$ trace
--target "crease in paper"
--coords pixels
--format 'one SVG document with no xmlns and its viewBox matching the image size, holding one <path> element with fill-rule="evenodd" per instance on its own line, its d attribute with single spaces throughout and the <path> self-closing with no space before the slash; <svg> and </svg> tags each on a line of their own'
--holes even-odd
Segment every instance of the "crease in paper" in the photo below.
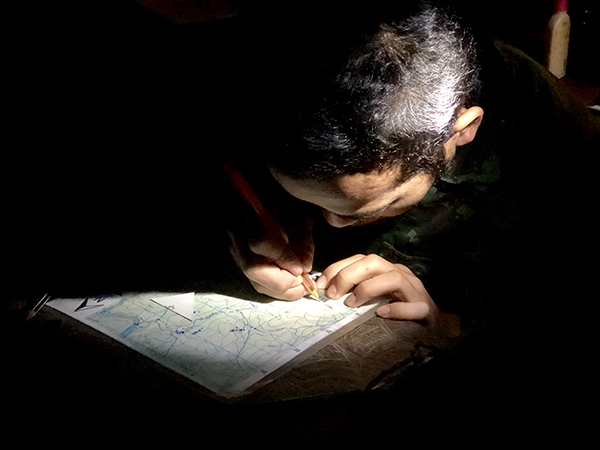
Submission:
<svg viewBox="0 0 600 450">
<path fill-rule="evenodd" d="M 195 292 L 187 293 L 161 297 L 153 297 L 151 300 L 180 315 L 191 321 L 192 321 L 194 312 L 193 310 L 194 298 Z"/>
</svg>

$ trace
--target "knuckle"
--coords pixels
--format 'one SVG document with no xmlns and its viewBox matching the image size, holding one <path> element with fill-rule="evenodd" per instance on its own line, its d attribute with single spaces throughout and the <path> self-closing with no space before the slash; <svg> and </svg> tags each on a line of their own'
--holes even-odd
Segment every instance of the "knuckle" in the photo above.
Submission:
<svg viewBox="0 0 600 450">
<path fill-rule="evenodd" d="M 370 254 L 364 257 L 369 266 L 378 269 L 382 268 L 388 265 L 389 263 L 388 261 L 376 254 Z"/>
<path fill-rule="evenodd" d="M 354 284 L 349 273 L 349 271 L 345 268 L 341 270 L 337 274 L 336 278 L 337 282 L 336 284 L 340 284 L 344 286 L 348 285 L 352 285 Z"/>
<path fill-rule="evenodd" d="M 426 292 L 426 289 L 423 283 L 420 279 L 415 276 L 412 280 L 413 285 L 417 291 L 418 290 L 420 292 Z"/>
<path fill-rule="evenodd" d="M 348 277 L 348 272 L 347 267 L 343 267 L 337 271 L 336 276 L 337 279 L 347 279 Z"/>
<path fill-rule="evenodd" d="M 406 285 L 407 280 L 405 276 L 401 272 L 395 271 L 390 271 L 388 275 L 391 279 L 393 284 L 394 285 L 401 289 L 402 288 Z"/>
<path fill-rule="evenodd" d="M 416 277 L 416 276 L 412 270 L 407 266 L 403 266 L 406 272 L 410 275 Z"/>
</svg>

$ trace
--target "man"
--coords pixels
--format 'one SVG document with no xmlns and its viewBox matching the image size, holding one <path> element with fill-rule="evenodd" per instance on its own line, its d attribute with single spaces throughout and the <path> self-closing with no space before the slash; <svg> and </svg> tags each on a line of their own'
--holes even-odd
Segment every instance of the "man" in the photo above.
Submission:
<svg viewBox="0 0 600 450">
<path fill-rule="evenodd" d="M 335 227 L 361 226 L 387 218 L 363 252 L 329 263 L 317 283 L 332 299 L 351 293 L 344 303 L 354 308 L 378 296 L 390 296 L 391 302 L 376 311 L 384 318 L 420 321 L 443 335 L 457 336 L 462 325 L 468 329 L 485 327 L 489 320 L 513 314 L 506 311 L 524 310 L 518 299 L 529 295 L 546 269 L 547 244 L 564 225 L 563 219 L 547 220 L 549 210 L 580 202 L 587 176 L 581 166 L 572 171 L 557 163 L 569 148 L 590 159 L 599 142 L 597 121 L 558 87 L 556 80 L 523 54 L 503 44 L 478 42 L 457 17 L 439 7 L 402 5 L 403 11 L 379 11 L 372 16 L 362 12 L 358 22 L 335 16 L 322 34 L 307 26 L 320 40 L 322 61 L 312 51 L 290 52 L 298 64 L 281 70 L 281 74 L 299 81 L 284 88 L 282 109 L 296 109 L 293 115 L 282 114 L 281 133 L 264 155 L 271 176 L 290 196 L 321 208 L 326 221 Z M 241 233 L 232 233 L 234 258 L 258 292 L 280 299 L 295 300 L 306 294 L 299 275 L 313 267 L 312 229 L 297 218 L 290 222 L 304 225 L 289 230 L 287 246 L 267 236 L 245 238 Z M 520 276 L 520 293 L 514 295 L 514 281 L 505 282 L 510 273 Z M 529 259 L 528 264 L 515 267 L 515 254 Z M 346 240 L 338 245 L 352 246 Z"/>
</svg>

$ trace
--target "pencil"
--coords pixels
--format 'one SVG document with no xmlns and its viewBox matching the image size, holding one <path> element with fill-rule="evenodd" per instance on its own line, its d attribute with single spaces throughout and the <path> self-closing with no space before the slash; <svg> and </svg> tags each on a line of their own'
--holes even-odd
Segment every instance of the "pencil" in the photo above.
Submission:
<svg viewBox="0 0 600 450">
<path fill-rule="evenodd" d="M 29 310 L 25 319 L 25 320 L 29 320 L 35 316 L 50 299 L 52 297 L 47 293 L 46 292 L 41 298 L 35 306 L 30 310 Z"/>
<path fill-rule="evenodd" d="M 302 283 L 307 290 L 310 294 L 312 296 L 319 301 L 319 297 L 315 282 L 314 281 L 310 276 L 310 275 L 305 272 L 301 275 L 304 283 Z"/>
<path fill-rule="evenodd" d="M 277 238 L 281 237 L 285 241 L 285 245 L 289 243 L 286 234 L 265 209 L 254 191 L 242 174 L 233 163 L 230 159 L 224 166 L 224 170 L 228 178 L 236 190 L 244 200 L 248 204 L 253 208 L 270 235 Z M 302 283 L 305 288 L 315 299 L 319 299 L 316 285 L 308 273 L 304 272 L 301 275 L 302 279 Z"/>
<path fill-rule="evenodd" d="M 283 238 L 287 245 L 288 240 L 285 233 L 276 223 L 269 213 L 265 209 L 254 191 L 242 174 L 233 163 L 230 159 L 224 166 L 225 173 L 236 190 L 247 204 L 253 208 L 257 214 L 261 222 L 266 228 L 268 233 L 274 237 Z"/>
</svg>

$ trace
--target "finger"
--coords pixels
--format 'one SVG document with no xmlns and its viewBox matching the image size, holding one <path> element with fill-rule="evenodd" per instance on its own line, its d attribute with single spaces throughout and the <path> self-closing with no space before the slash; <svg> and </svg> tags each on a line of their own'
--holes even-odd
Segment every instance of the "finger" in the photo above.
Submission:
<svg viewBox="0 0 600 450">
<path fill-rule="evenodd" d="M 232 251 L 235 259 L 240 261 L 238 264 L 248 279 L 256 286 L 262 286 L 260 292 L 280 299 L 288 291 L 298 287 L 295 291 L 301 294 L 295 298 L 299 298 L 304 295 L 304 288 L 301 277 L 292 275 L 290 272 L 281 268 L 265 258 L 254 254 L 251 260 L 244 259 L 237 249 L 233 247 Z"/>
<path fill-rule="evenodd" d="M 424 320 L 428 318 L 431 310 L 429 304 L 425 302 L 416 302 L 412 303 L 396 302 L 381 307 L 377 310 L 377 314 L 381 317 L 390 319 L 403 320 Z"/>
<path fill-rule="evenodd" d="M 305 216 L 300 218 L 290 227 L 288 232 L 290 245 L 293 251 L 298 257 L 304 272 L 308 272 L 312 271 L 315 249 L 313 237 L 313 223 L 311 217 Z"/>
<path fill-rule="evenodd" d="M 396 270 L 392 270 L 375 276 L 358 284 L 351 294 L 345 299 L 344 303 L 349 307 L 357 307 L 366 303 L 375 298 L 386 296 L 391 296 L 395 301 L 414 302 L 428 301 L 429 297 L 427 291 L 423 291 L 416 289 L 412 283 L 410 278 Z"/>
<path fill-rule="evenodd" d="M 299 287 L 303 290 L 302 279 L 300 276 L 297 277 L 282 269 L 274 265 L 269 261 L 257 257 L 253 263 L 248 266 L 244 273 L 251 281 L 266 287 L 271 292 L 281 295 L 292 288 Z"/>
<path fill-rule="evenodd" d="M 303 285 L 291 288 L 283 292 L 278 291 L 250 280 L 251 283 L 257 292 L 268 296 L 277 299 L 287 301 L 294 301 L 298 300 L 306 295 L 305 289 Z"/>
<path fill-rule="evenodd" d="M 415 276 L 413 272 L 407 266 L 400 264 L 394 264 L 394 267 L 399 271 L 403 273 L 411 276 Z"/>
<path fill-rule="evenodd" d="M 285 300 L 297 300 L 305 295 L 305 290 L 300 277 L 296 277 L 272 263 L 265 258 L 248 252 L 244 252 L 237 239 L 230 232 L 231 240 L 230 251 L 236 263 L 244 273 L 255 289 L 259 292 L 272 297 Z"/>
<path fill-rule="evenodd" d="M 298 254 L 302 268 L 304 273 L 308 273 L 312 272 L 314 259 L 315 249 L 314 244 L 312 244 L 312 238 L 311 241 L 311 245 L 305 245 L 301 251 L 296 250 L 295 253 Z"/>
<path fill-rule="evenodd" d="M 291 238 L 292 248 L 293 252 L 298 256 L 303 272 L 309 273 L 308 272 L 312 271 L 315 251 L 315 247 L 313 239 L 312 232 L 300 236 L 300 235 Z"/>
<path fill-rule="evenodd" d="M 248 245 L 250 250 L 256 254 L 262 256 L 276 264 L 278 266 L 296 276 L 300 275 L 304 271 L 300 259 L 292 249 L 290 245 L 285 242 L 282 237 L 270 235 L 255 239 L 249 239 Z"/>
<path fill-rule="evenodd" d="M 317 287 L 320 289 L 329 289 L 331 282 L 340 271 L 349 265 L 353 264 L 355 262 L 365 258 L 365 255 L 359 254 L 353 256 L 337 262 L 331 265 L 324 270 L 322 274 L 317 281 Z"/>
<path fill-rule="evenodd" d="M 352 263 L 341 269 L 331 281 L 326 292 L 327 296 L 331 298 L 338 298 L 352 291 L 352 289 L 367 280 L 387 272 L 399 273 L 396 269 L 393 264 L 376 255 L 370 255 L 356 260 Z"/>
</svg>

